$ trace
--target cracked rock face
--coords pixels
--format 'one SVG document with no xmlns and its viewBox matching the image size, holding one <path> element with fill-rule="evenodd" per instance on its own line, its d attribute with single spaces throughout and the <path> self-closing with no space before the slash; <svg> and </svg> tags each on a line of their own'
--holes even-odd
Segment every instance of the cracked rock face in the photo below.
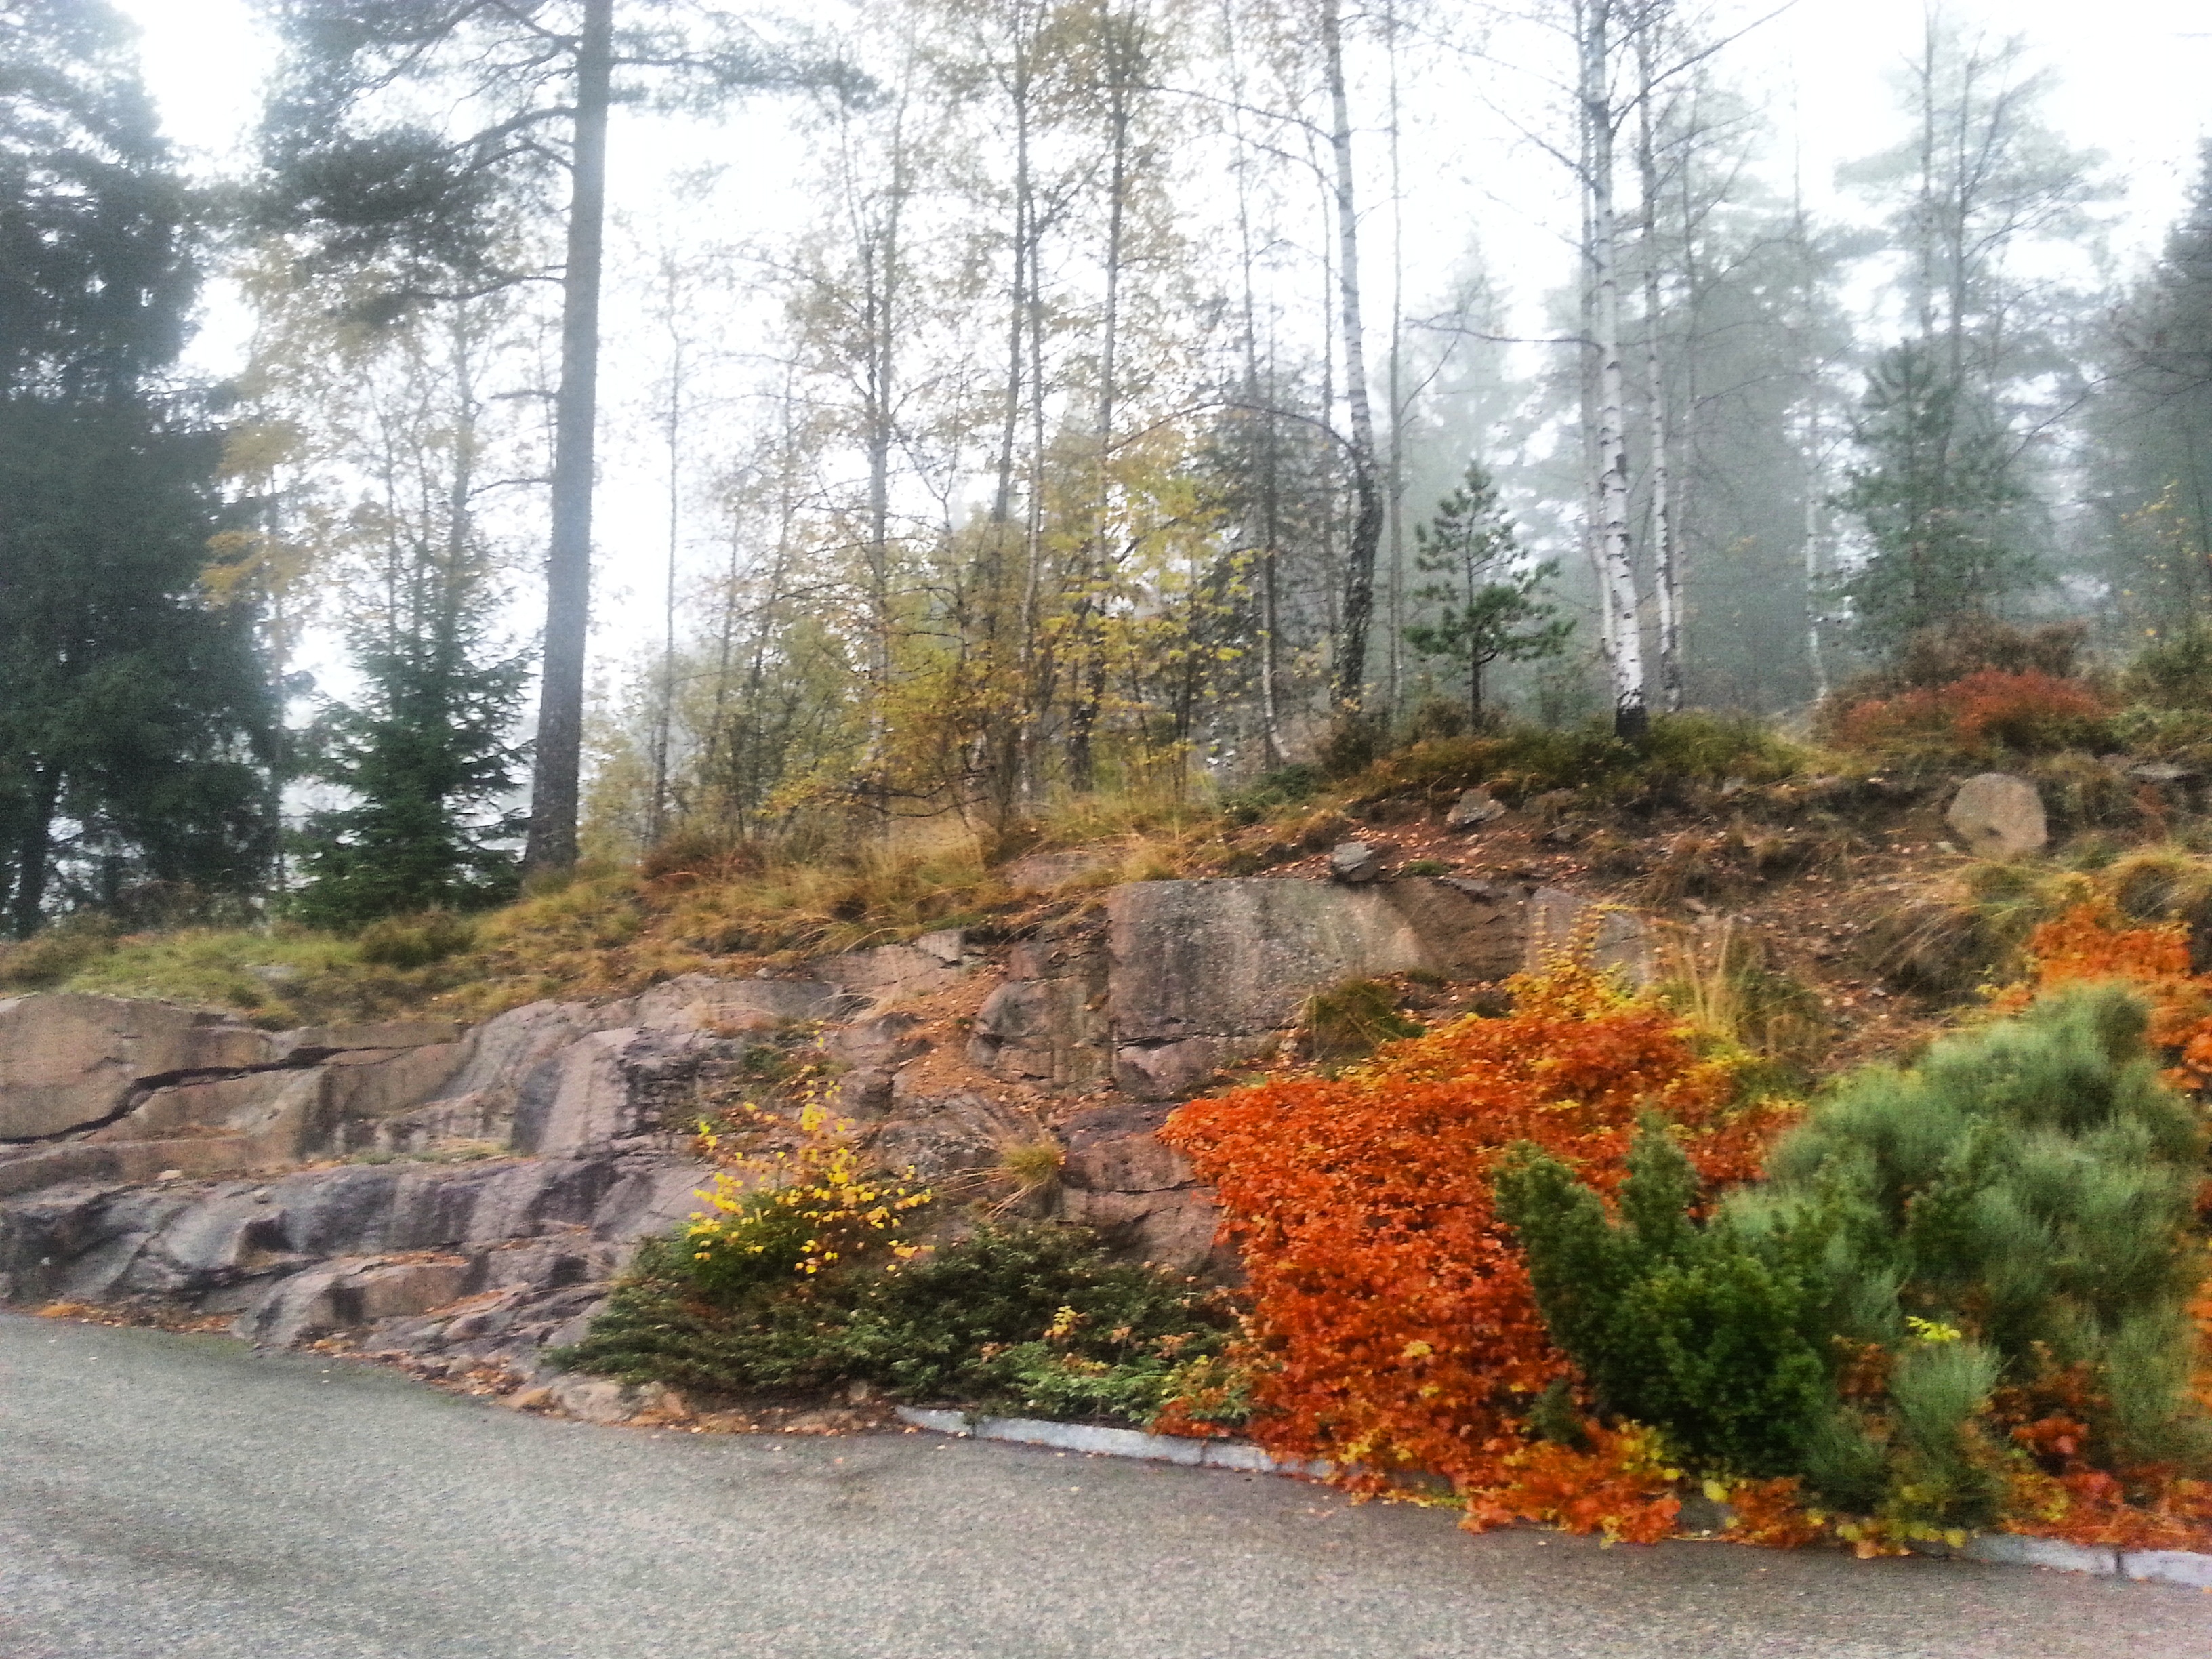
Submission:
<svg viewBox="0 0 2212 1659">
<path fill-rule="evenodd" d="M 72 994 L 48 994 L 0 1000 L 0 1142 L 42 1139 L 100 1125 L 127 1109 L 137 1090 L 157 1079 L 244 1068 L 269 1061 L 272 1044 L 266 1033 L 218 1022 L 216 1017 L 164 1004 Z"/>
</svg>

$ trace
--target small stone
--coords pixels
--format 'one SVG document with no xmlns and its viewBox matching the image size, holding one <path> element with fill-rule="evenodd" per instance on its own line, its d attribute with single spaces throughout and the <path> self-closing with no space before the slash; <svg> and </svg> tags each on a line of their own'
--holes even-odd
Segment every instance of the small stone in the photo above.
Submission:
<svg viewBox="0 0 2212 1659">
<path fill-rule="evenodd" d="M 1447 828 L 1455 830 L 1469 830 L 1504 816 L 1509 809 L 1481 787 L 1464 791 L 1447 814 L 1445 821 Z"/>
<path fill-rule="evenodd" d="M 937 931 L 921 935 L 914 940 L 915 947 L 946 966 L 959 966 L 965 949 L 963 931 L 957 928 Z"/>
<path fill-rule="evenodd" d="M 1337 844 L 1329 855 L 1330 874 L 1336 879 L 1353 885 L 1370 882 L 1381 875 L 1381 861 L 1374 848 L 1365 842 L 1351 842 Z"/>
<path fill-rule="evenodd" d="M 551 1406 L 555 1400 L 554 1391 L 549 1387 L 540 1385 L 523 1389 L 504 1397 L 503 1403 L 515 1410 L 540 1410 Z"/>
<path fill-rule="evenodd" d="M 1961 786 L 1946 817 L 1971 852 L 1984 857 L 2014 858 L 2039 852 L 2047 844 L 2048 830 L 2044 806 L 2034 784 L 2014 775 L 1992 772 L 1968 778 Z"/>
<path fill-rule="evenodd" d="M 168 1169 L 159 1172 L 155 1178 L 159 1182 L 167 1182 L 183 1179 L 185 1172 L 179 1169 Z"/>
</svg>

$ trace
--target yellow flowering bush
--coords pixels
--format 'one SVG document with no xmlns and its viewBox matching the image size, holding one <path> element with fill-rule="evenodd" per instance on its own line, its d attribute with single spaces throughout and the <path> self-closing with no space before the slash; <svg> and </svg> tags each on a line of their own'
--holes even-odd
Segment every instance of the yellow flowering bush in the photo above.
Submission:
<svg viewBox="0 0 2212 1659">
<path fill-rule="evenodd" d="M 802 1105 L 795 1146 L 764 1152 L 730 1148 L 726 1136 L 702 1120 L 696 1148 L 717 1165 L 711 1186 L 696 1193 L 708 1207 L 695 1213 L 681 1234 L 696 1283 L 704 1292 L 726 1294 L 792 1273 L 809 1276 L 870 1256 L 888 1256 L 887 1267 L 913 1257 L 921 1248 L 898 1237 L 908 1215 L 933 1200 L 930 1190 L 913 1185 L 911 1169 L 901 1179 L 885 1176 L 868 1163 L 854 1136 L 854 1126 L 808 1097 Z M 738 1109 L 760 1130 L 783 1127 L 749 1102 Z"/>
</svg>

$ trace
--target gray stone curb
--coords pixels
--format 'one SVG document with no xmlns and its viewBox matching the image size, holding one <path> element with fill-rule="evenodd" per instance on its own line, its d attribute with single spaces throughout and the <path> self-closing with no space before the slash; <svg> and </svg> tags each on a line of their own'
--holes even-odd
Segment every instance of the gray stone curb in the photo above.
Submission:
<svg viewBox="0 0 2212 1659">
<path fill-rule="evenodd" d="M 1042 1420 L 976 1416 L 954 1409 L 933 1409 L 901 1406 L 895 1408 L 898 1419 L 912 1426 L 957 1437 L 982 1438 L 1091 1454 L 1259 1473 L 1324 1477 L 1335 1467 L 1324 1461 L 1302 1462 L 1275 1459 L 1252 1443 L 1153 1435 L 1137 1431 Z"/>
<path fill-rule="evenodd" d="M 933 1409 L 901 1406 L 896 1408 L 897 1419 L 911 1426 L 951 1436 L 988 1439 L 1095 1455 L 1164 1462 L 1182 1465 L 1324 1478 L 1334 1470 L 1326 1461 L 1277 1460 L 1250 1443 L 1192 1439 L 1148 1434 L 1141 1431 L 1042 1420 L 975 1416 L 956 1409 Z M 1955 1553 L 1960 1558 L 1990 1565 L 2039 1567 L 2212 1590 L 2212 1553 L 2176 1551 L 2124 1551 L 2010 1534 L 1980 1534 Z"/>
<path fill-rule="evenodd" d="M 2034 1566 L 2212 1590 L 2212 1553 L 2180 1551 L 2127 1551 L 2014 1534 L 1984 1534 L 1976 1535 L 1957 1553 L 1965 1559 L 1996 1565 Z"/>
</svg>

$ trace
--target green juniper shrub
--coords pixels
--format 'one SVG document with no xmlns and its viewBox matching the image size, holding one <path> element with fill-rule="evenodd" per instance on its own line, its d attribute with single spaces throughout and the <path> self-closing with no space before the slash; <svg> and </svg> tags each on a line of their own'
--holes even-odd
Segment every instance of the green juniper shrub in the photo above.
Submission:
<svg viewBox="0 0 2212 1659">
<path fill-rule="evenodd" d="M 1371 799 L 1420 788 L 1437 792 L 1482 784 L 1502 799 L 1518 805 L 1536 795 L 1561 789 L 1578 789 L 1592 799 L 1626 799 L 1657 787 L 1674 789 L 1693 784 L 1718 785 L 1733 777 L 1763 785 L 1804 773 L 1813 754 L 1750 717 L 1687 712 L 1654 716 L 1642 740 L 1632 744 L 1614 735 L 1610 719 L 1569 727 L 1522 726 L 1463 738 L 1432 738 L 1375 761 L 1353 785 L 1363 799 Z"/>
<path fill-rule="evenodd" d="M 739 1264 L 724 1253 L 702 1274 L 683 1237 L 648 1242 L 582 1340 L 558 1358 L 580 1370 L 731 1394 L 805 1393 L 860 1379 L 902 1400 L 934 1400 L 1057 1416 L 1146 1423 L 1178 1389 L 1177 1371 L 1221 1353 L 1234 1323 L 1222 1295 L 1152 1267 L 1113 1260 L 1090 1231 L 1047 1222 L 991 1224 L 891 1271 L 859 1267 L 804 1278 L 790 1269 L 802 1240 L 781 1258 L 772 1245 Z"/>
<path fill-rule="evenodd" d="M 426 967 L 470 950 L 474 941 L 474 928 L 468 921 L 449 911 L 433 910 L 415 915 L 387 917 L 367 925 L 356 938 L 362 961 L 402 969 Z"/>
<path fill-rule="evenodd" d="M 2157 710 L 2200 711 L 2212 705 L 2212 627 L 2199 625 L 2172 632 L 2146 647 L 2130 665 L 2121 677 L 2122 690 L 2135 702 Z"/>
<path fill-rule="evenodd" d="M 110 919 L 96 912 L 83 912 L 66 917 L 20 942 L 0 941 L 0 990 L 39 990 L 58 987 L 81 969 L 114 951 L 119 930 Z"/>
<path fill-rule="evenodd" d="M 1348 779 L 1362 772 L 1390 751 L 1390 734 L 1387 719 L 1347 708 L 1337 711 L 1316 749 L 1321 770 L 1330 779 Z"/>
<path fill-rule="evenodd" d="M 1318 766 L 1298 763 L 1267 773 L 1243 788 L 1224 796 L 1219 804 L 1221 811 L 1232 823 L 1255 823 L 1277 810 L 1308 801 L 1322 790 L 1328 779 Z"/>
</svg>

